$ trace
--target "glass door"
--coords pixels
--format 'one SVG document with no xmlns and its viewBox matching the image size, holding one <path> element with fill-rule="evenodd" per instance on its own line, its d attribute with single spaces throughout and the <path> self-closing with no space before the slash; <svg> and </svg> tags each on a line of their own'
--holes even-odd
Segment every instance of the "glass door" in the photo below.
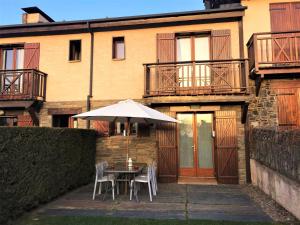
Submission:
<svg viewBox="0 0 300 225">
<path fill-rule="evenodd" d="M 179 176 L 192 177 L 214 177 L 214 168 L 213 149 L 214 143 L 212 134 L 213 130 L 213 114 L 209 113 L 177 113 L 177 119 L 182 122 L 179 125 L 179 136 L 178 140 L 179 158 Z"/>
<path fill-rule="evenodd" d="M 24 49 L 22 48 L 11 48 L 9 49 L 3 49 L 2 52 L 3 59 L 2 64 L 2 70 L 14 70 L 23 69 L 24 59 Z M 1 90 L 6 90 L 7 93 L 14 93 L 22 91 L 23 76 L 19 76 L 21 72 L 13 71 L 9 71 L 11 72 L 6 72 L 3 76 L 1 80 Z"/>
</svg>

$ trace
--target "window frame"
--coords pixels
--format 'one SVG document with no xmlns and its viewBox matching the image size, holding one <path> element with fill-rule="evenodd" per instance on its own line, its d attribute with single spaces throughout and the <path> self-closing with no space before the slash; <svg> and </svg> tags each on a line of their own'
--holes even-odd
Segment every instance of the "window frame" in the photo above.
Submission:
<svg viewBox="0 0 300 225">
<path fill-rule="evenodd" d="M 69 49 L 68 54 L 69 52 L 68 57 L 68 61 L 72 63 L 75 62 L 81 62 L 82 54 L 82 39 L 71 39 L 73 40 L 69 40 Z M 80 42 L 80 46 L 79 59 L 71 59 L 71 42 L 78 42 L 76 41 Z"/>
<path fill-rule="evenodd" d="M 125 36 L 116 36 L 112 37 L 112 60 L 117 61 L 121 61 L 126 59 L 126 51 Z M 121 43 L 119 42 L 123 43 L 124 49 L 123 48 L 124 53 L 123 58 L 118 58 L 116 57 L 117 53 L 116 44 L 114 43 Z"/>
</svg>

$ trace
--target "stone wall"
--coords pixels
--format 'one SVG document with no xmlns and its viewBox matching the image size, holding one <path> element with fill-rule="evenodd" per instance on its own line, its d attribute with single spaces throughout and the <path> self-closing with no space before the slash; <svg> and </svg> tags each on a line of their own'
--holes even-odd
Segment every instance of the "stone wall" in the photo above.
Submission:
<svg viewBox="0 0 300 225">
<path fill-rule="evenodd" d="M 273 126 L 277 126 L 278 125 L 277 114 L 277 106 L 276 93 L 272 90 L 271 85 L 272 80 L 263 80 L 261 84 L 260 90 L 258 96 L 255 95 L 255 85 L 253 80 L 250 80 L 249 83 L 251 96 L 250 98 L 250 102 L 248 112 L 248 119 L 249 125 L 257 127 Z"/>
<path fill-rule="evenodd" d="M 100 162 L 101 160 L 105 160 L 111 163 L 121 162 L 125 162 L 127 153 L 127 137 L 119 136 L 114 136 L 110 137 L 100 137 L 97 139 L 96 152 L 96 162 Z M 129 157 L 132 158 L 133 162 L 145 163 L 149 163 L 153 161 L 157 161 L 157 146 L 155 134 L 155 130 L 151 128 L 150 137 L 145 137 L 129 136 Z"/>
<path fill-rule="evenodd" d="M 263 129 L 255 128 L 251 130 L 250 137 L 250 150 L 251 158 L 272 169 L 279 172 L 283 175 L 292 179 L 300 183 L 300 129 L 295 130 L 283 131 L 278 131 L 274 129 Z"/>
<path fill-rule="evenodd" d="M 42 127 L 52 127 L 52 116 L 50 112 L 49 114 L 49 110 L 54 109 L 69 109 L 67 110 L 74 109 L 81 109 L 81 112 L 85 112 L 86 110 L 86 101 L 66 101 L 64 102 L 47 102 L 43 103 L 43 105 L 39 113 L 40 125 Z M 83 120 L 78 120 L 78 128 L 86 128 L 86 124 L 87 122 Z"/>
</svg>

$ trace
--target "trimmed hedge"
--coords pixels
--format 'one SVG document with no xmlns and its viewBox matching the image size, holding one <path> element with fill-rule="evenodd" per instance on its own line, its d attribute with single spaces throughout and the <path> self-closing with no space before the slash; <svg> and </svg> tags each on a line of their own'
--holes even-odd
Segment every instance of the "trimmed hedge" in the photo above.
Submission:
<svg viewBox="0 0 300 225">
<path fill-rule="evenodd" d="M 96 138 L 96 134 L 93 130 L 73 129 L 47 128 L 24 128 L 18 127 L 12 128 L 0 127 L 0 224 L 4 224 L 10 219 L 14 219 L 25 211 L 27 211 L 37 206 L 41 203 L 45 203 L 58 196 L 70 190 L 90 182 L 93 177 L 95 161 Z"/>
</svg>

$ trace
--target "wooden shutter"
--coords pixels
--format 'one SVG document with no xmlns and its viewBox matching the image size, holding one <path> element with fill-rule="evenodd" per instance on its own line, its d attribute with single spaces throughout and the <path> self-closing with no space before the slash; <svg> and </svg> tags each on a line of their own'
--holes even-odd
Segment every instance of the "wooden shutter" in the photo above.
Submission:
<svg viewBox="0 0 300 225">
<path fill-rule="evenodd" d="M 18 115 L 18 117 L 17 126 L 22 127 L 32 127 L 33 125 L 33 121 L 30 115 Z"/>
<path fill-rule="evenodd" d="M 175 46 L 175 34 L 173 33 L 160 33 L 162 34 L 157 34 L 157 62 L 160 63 L 171 62 L 175 62 L 176 57 Z"/>
<path fill-rule="evenodd" d="M 215 142 L 216 146 L 216 153 L 217 157 L 216 161 L 217 167 L 217 172 L 218 182 L 226 184 L 238 184 L 238 155 L 237 138 L 236 115 L 236 111 L 216 111 L 216 138 Z"/>
<path fill-rule="evenodd" d="M 293 8 L 291 8 L 292 14 L 292 24 L 293 30 L 300 30 L 300 2 L 296 2 L 292 3 L 291 7 Z"/>
<path fill-rule="evenodd" d="M 270 4 L 270 8 L 271 26 L 271 31 L 274 32 L 280 32 L 285 31 L 292 30 L 291 15 L 291 7 L 290 3 L 272 3 L 274 4 Z"/>
<path fill-rule="evenodd" d="M 106 121 L 93 121 L 93 127 L 97 132 L 100 136 L 109 136 L 109 130 L 110 132 L 109 125 L 110 127 L 110 122 Z"/>
<path fill-rule="evenodd" d="M 212 58 L 212 60 L 222 60 L 231 59 L 231 31 L 229 30 L 213 30 L 211 34 Z M 231 65 L 229 64 L 223 64 L 217 63 L 219 64 L 213 64 L 211 67 L 212 84 L 213 88 L 214 86 L 218 87 L 216 90 L 224 91 L 225 90 L 229 91 L 234 86 L 234 82 Z"/>
<path fill-rule="evenodd" d="M 212 46 L 212 59 L 215 60 L 231 59 L 231 31 L 229 30 L 213 30 L 211 34 Z"/>
<path fill-rule="evenodd" d="M 299 96 L 299 92 L 300 88 L 286 88 L 282 89 L 278 89 L 276 90 L 277 96 L 278 118 L 279 128 L 282 129 L 293 129 L 300 126 L 299 109 L 300 111 L 299 104 L 300 99 Z"/>
<path fill-rule="evenodd" d="M 160 182 L 176 182 L 177 180 L 177 139 L 176 124 L 172 123 L 164 123 L 157 126 L 157 131 L 158 153 L 158 175 Z M 170 116 L 174 117 L 177 115 L 174 113 L 169 112 L 165 114 L 167 114 Z"/>
<path fill-rule="evenodd" d="M 172 63 L 176 61 L 176 43 L 175 34 L 173 33 L 160 33 L 162 34 L 157 34 L 157 61 L 158 63 L 162 63 L 171 62 Z M 157 89 L 161 92 L 170 93 L 175 92 L 176 86 L 176 67 L 171 65 L 167 66 L 157 68 L 158 80 Z"/>
<path fill-rule="evenodd" d="M 40 50 L 40 46 L 39 43 L 25 43 L 24 48 L 24 69 L 38 69 L 39 67 Z M 30 95 L 32 91 L 33 87 L 32 88 L 33 83 L 33 79 L 34 80 L 31 74 L 31 72 L 25 72 L 23 76 L 23 93 L 26 95 Z"/>
<path fill-rule="evenodd" d="M 38 43 L 25 43 L 24 48 L 24 69 L 39 69 L 40 48 L 40 44 Z"/>
</svg>

